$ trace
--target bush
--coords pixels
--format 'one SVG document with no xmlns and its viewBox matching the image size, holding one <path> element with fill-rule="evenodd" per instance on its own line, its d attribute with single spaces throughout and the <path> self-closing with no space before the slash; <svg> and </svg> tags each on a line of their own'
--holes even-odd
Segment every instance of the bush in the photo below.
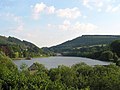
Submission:
<svg viewBox="0 0 120 90">
<path fill-rule="evenodd" d="M 102 52 L 102 53 L 99 59 L 105 61 L 109 61 L 113 59 L 113 52 L 111 51 L 106 51 Z"/>
</svg>

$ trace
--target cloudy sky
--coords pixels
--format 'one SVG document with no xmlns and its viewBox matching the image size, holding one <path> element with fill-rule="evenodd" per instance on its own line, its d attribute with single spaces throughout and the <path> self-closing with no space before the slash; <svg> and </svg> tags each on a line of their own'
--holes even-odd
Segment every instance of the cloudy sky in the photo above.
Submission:
<svg viewBox="0 0 120 90">
<path fill-rule="evenodd" d="M 59 44 L 67 40 L 69 40 L 79 36 L 87 34 L 94 35 L 94 34 L 101 35 L 120 35 L 120 0 L 0 0 L 0 35 L 11 36 L 16 37 L 22 40 L 27 40 L 34 43 L 35 44 L 40 47 L 50 46 L 54 45 Z"/>
</svg>

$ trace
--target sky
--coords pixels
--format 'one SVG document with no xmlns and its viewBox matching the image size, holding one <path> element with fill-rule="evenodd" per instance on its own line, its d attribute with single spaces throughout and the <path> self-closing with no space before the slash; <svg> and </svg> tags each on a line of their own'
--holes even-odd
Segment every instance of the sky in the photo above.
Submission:
<svg viewBox="0 0 120 90">
<path fill-rule="evenodd" d="M 20 39 L 29 41 L 35 44 L 40 47 L 48 47 L 53 46 L 80 36 L 83 35 L 120 35 L 120 0 L 0 0 L 0 35 L 7 36 L 12 36 Z"/>
</svg>

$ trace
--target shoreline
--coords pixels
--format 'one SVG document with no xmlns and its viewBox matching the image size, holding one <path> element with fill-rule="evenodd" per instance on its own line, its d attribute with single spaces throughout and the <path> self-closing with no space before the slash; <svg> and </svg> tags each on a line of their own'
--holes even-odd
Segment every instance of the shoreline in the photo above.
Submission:
<svg viewBox="0 0 120 90">
<path fill-rule="evenodd" d="M 10 58 L 13 60 L 27 60 L 29 59 L 25 59 L 28 57 L 24 57 L 24 58 Z M 35 57 L 30 57 L 33 58 L 42 58 L 51 57 L 49 56 L 39 56 Z"/>
</svg>

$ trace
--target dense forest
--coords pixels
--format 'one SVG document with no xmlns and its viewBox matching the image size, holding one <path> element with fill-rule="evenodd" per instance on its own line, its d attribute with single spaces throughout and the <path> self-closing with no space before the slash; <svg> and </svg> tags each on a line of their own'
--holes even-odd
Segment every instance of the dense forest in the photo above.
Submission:
<svg viewBox="0 0 120 90">
<path fill-rule="evenodd" d="M 19 39 L 12 37 L 8 36 L 10 37 L 0 36 L 0 51 L 4 52 L 5 54 L 11 58 L 16 58 L 31 57 L 37 57 L 44 56 L 48 56 L 51 54 L 46 52 L 45 52 L 41 49 L 32 43 L 29 42 L 24 40 L 22 41 Z"/>
<path fill-rule="evenodd" d="M 38 63 L 34 63 L 34 68 L 27 68 L 27 66 L 25 64 L 21 65 L 21 70 L 19 71 L 16 66 L 12 63 L 10 58 L 6 57 L 6 56 L 4 53 L 0 52 L 0 90 L 120 90 L 120 67 L 113 64 L 106 66 L 99 66 L 101 65 L 91 66 L 87 65 L 84 63 L 79 63 L 74 65 L 70 67 L 64 66 L 63 65 L 59 66 L 56 68 L 52 68 L 49 70 L 43 66 L 44 65 Z"/>
<path fill-rule="evenodd" d="M 81 36 L 76 38 L 72 40 L 67 41 L 63 43 L 49 48 L 50 50 L 56 52 L 57 53 L 66 52 L 70 50 L 73 50 L 79 48 L 77 49 L 84 47 L 98 45 L 96 46 L 109 44 L 116 40 L 120 40 L 120 36 L 118 35 L 83 35 Z"/>
</svg>

